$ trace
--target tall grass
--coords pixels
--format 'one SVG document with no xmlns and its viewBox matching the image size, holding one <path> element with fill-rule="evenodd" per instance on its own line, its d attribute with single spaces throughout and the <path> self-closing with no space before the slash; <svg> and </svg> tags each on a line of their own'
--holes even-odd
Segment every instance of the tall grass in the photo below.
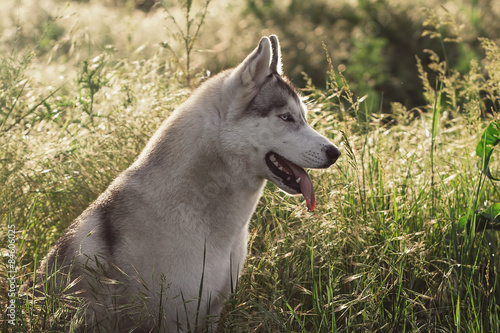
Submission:
<svg viewBox="0 0 500 333">
<path fill-rule="evenodd" d="M 310 120 L 321 131 L 337 133 L 341 130 L 349 134 L 344 140 L 345 156 L 332 170 L 316 173 L 315 183 L 321 193 L 317 212 L 305 213 L 295 199 L 282 197 L 293 213 L 272 209 L 277 193 L 267 192 L 254 221 L 250 255 L 246 272 L 240 282 L 239 307 L 230 312 L 231 318 L 224 322 L 226 328 L 244 327 L 248 330 L 275 332 L 302 331 L 312 332 L 365 331 L 399 332 L 414 331 L 482 332 L 499 330 L 497 239 L 498 235 L 488 230 L 465 229 L 458 221 L 466 214 L 472 198 L 486 205 L 499 199 L 495 184 L 485 182 L 485 176 L 479 172 L 475 149 L 484 128 L 482 102 L 478 93 L 473 101 L 468 91 L 477 91 L 491 85 L 491 77 L 485 76 L 473 62 L 470 70 L 465 76 L 451 70 L 438 78 L 435 91 L 421 66 L 421 78 L 431 97 L 424 109 L 407 110 L 400 104 L 393 104 L 392 121 L 386 125 L 374 111 L 362 124 L 357 113 L 364 105 L 358 106 L 349 95 L 349 89 L 339 73 L 331 73 L 327 91 L 319 91 L 313 87 L 307 88 L 318 104 L 314 105 Z M 466 95 L 468 104 L 480 107 L 462 110 L 455 101 Z M 484 60 L 489 64 L 498 63 L 491 49 Z M 499 101 L 497 89 L 490 101 L 493 105 Z M 435 68 L 441 61 L 434 57 L 430 67 Z M 492 47 L 491 41 L 482 41 L 486 50 Z"/>
<path fill-rule="evenodd" d="M 466 71 L 458 71 L 439 58 L 437 50 L 427 52 L 427 58 L 415 63 L 427 105 L 409 109 L 400 103 L 391 103 L 390 114 L 385 113 L 378 100 L 370 96 L 358 96 L 342 72 L 338 72 L 329 55 L 325 56 L 328 68 L 326 89 L 318 89 L 310 79 L 303 93 L 308 97 L 309 123 L 343 148 L 343 157 L 327 171 L 311 171 L 318 200 L 315 212 L 307 212 L 300 197 L 288 197 L 269 183 L 253 218 L 249 241 L 249 257 L 237 287 L 225 308 L 219 327 L 220 332 L 341 332 L 364 331 L 397 332 L 429 331 L 442 332 L 500 332 L 500 293 L 498 285 L 498 236 L 494 230 L 474 227 L 479 218 L 476 212 L 499 200 L 497 184 L 483 173 L 475 148 L 487 124 L 497 116 L 499 101 L 500 52 L 493 40 L 481 39 L 484 52 L 481 62 L 470 60 Z M 179 78 L 169 65 L 167 52 L 160 47 L 147 59 L 125 59 L 111 48 L 93 50 L 73 68 L 74 77 L 55 88 L 33 78 L 32 74 L 40 69 L 42 52 L 36 48 L 27 50 L 21 49 L 3 56 L 0 65 L 0 182 L 1 235 L 11 223 L 16 227 L 16 259 L 18 283 L 24 282 L 65 229 L 106 187 L 116 175 L 130 164 L 162 121 L 190 93 L 179 85 Z M 49 299 L 37 304 L 17 302 L 17 328 L 10 327 L 4 315 L 0 331 L 46 332 L 67 331 L 74 327 L 79 310 L 72 295 Z M 5 263 L 0 269 L 0 303 L 8 303 Z M 52 61 L 70 67 L 72 61 L 53 55 Z M 4 256 L 8 240 L 2 237 L 0 244 Z M 493 158 L 489 165 L 493 174 L 498 164 Z M 459 222 L 468 215 L 471 227 Z"/>
</svg>

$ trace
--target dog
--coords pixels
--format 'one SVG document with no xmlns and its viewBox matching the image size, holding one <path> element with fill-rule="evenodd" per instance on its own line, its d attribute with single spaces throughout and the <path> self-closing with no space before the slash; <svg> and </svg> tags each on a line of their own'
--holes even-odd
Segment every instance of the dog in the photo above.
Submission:
<svg viewBox="0 0 500 333">
<path fill-rule="evenodd" d="M 224 302 L 235 288 L 246 258 L 249 222 L 268 179 L 290 195 L 302 194 L 310 211 L 314 209 L 316 200 L 311 178 L 303 168 L 329 168 L 342 154 L 336 146 L 309 126 L 306 120 L 306 107 L 297 92 L 282 73 L 281 53 L 278 38 L 274 35 L 261 39 L 257 46 L 237 68 L 224 71 L 206 81 L 163 123 L 134 163 L 114 180 L 107 190 L 74 221 L 45 258 L 37 275 L 38 287 L 42 282 L 52 290 L 78 291 L 88 304 L 80 331 L 123 331 L 128 330 L 164 332 L 214 331 Z M 64 289 L 61 285 L 69 282 L 71 287 Z"/>
</svg>

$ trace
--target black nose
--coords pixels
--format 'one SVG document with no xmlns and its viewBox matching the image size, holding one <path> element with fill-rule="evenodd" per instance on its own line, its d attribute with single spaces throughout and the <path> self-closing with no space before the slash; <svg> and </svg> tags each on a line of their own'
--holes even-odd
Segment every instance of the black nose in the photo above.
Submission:
<svg viewBox="0 0 500 333">
<path fill-rule="evenodd" d="M 332 145 L 330 146 L 328 146 L 326 150 L 326 154 L 329 160 L 329 165 L 331 165 L 336 162 L 336 160 L 340 157 L 341 153 L 339 149 L 336 146 Z"/>
</svg>

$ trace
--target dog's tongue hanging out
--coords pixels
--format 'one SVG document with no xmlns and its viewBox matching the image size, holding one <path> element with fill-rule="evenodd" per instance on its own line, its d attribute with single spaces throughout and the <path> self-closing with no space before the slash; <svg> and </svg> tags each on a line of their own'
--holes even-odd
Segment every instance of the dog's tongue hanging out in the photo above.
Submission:
<svg viewBox="0 0 500 333">
<path fill-rule="evenodd" d="M 304 169 L 293 164 L 292 162 L 288 164 L 293 174 L 296 178 L 300 178 L 299 186 L 302 193 L 307 203 L 308 211 L 313 211 L 316 203 L 316 200 L 313 186 L 312 181 L 310 177 Z"/>
</svg>

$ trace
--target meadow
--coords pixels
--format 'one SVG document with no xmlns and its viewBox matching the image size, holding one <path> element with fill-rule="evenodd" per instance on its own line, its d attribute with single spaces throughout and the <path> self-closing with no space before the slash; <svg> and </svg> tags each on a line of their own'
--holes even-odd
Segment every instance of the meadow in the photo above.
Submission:
<svg viewBox="0 0 500 333">
<path fill-rule="evenodd" d="M 25 282 L 67 226 L 132 162 L 164 119 L 206 78 L 241 61 L 263 35 L 276 33 L 282 42 L 284 69 L 307 100 L 309 123 L 343 150 L 341 159 L 327 171 L 310 171 L 316 191 L 317 209 L 308 213 L 302 197 L 288 197 L 269 182 L 251 222 L 248 258 L 236 291 L 226 303 L 218 332 L 500 332 L 499 240 L 500 218 L 498 162 L 495 149 L 500 140 L 500 38 L 499 7 L 494 1 L 422 1 L 385 0 L 278 2 L 271 0 L 225 1 L 163 1 L 146 13 L 135 8 L 135 1 L 103 1 L 11 0 L 0 3 L 0 247 L 4 263 L 0 267 L 1 332 L 69 332 L 78 309 L 77 294 L 32 305 L 10 296 L 11 270 L 14 265 L 17 286 Z M 5 307 L 15 302 L 16 326 L 11 325 Z M 12 239 L 8 230 L 16 230 Z"/>
</svg>

